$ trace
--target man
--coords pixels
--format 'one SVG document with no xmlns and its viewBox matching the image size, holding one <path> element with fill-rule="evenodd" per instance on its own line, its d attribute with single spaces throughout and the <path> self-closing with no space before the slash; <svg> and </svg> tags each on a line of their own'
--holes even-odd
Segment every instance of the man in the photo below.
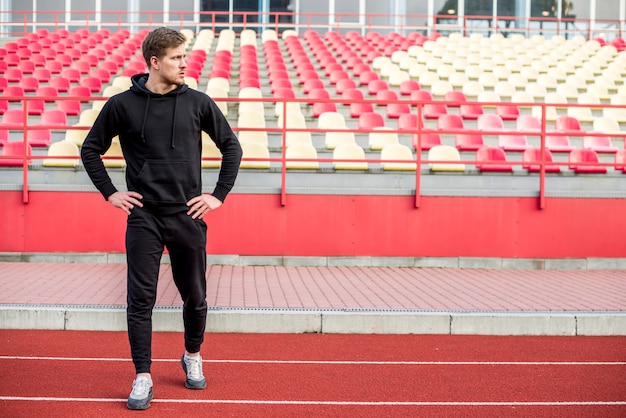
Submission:
<svg viewBox="0 0 626 418">
<path fill-rule="evenodd" d="M 126 237 L 127 266 L 127 318 L 129 339 L 136 377 L 126 406 L 131 409 L 147 409 L 153 396 L 151 373 L 152 311 L 155 304 L 160 260 L 165 247 L 169 251 L 173 278 L 183 301 L 184 338 L 185 350 L 180 362 L 186 375 L 185 386 L 191 389 L 205 389 L 206 383 L 202 369 L 200 350 L 204 335 L 207 311 L 206 296 L 206 225 L 203 218 L 221 206 L 234 184 L 238 171 L 242 153 L 238 140 L 218 107 L 207 95 L 189 88 L 185 83 L 185 37 L 180 32 L 166 28 L 158 28 L 148 34 L 141 46 L 149 73 L 132 76 L 132 88 L 109 99 L 103 108 L 85 140 L 81 150 L 83 164 L 93 183 L 108 202 L 128 214 Z M 202 130 L 208 133 L 222 153 L 222 163 L 216 186 L 211 194 L 202 194 L 201 171 Z M 126 163 L 127 191 L 119 191 L 113 184 L 101 160 L 115 136 L 119 137 Z"/>
</svg>

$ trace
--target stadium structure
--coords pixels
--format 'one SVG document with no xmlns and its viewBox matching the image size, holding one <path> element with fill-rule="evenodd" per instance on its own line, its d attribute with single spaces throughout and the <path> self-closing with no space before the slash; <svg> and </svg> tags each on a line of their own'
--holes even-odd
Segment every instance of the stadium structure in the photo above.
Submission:
<svg viewBox="0 0 626 418">
<path fill-rule="evenodd" d="M 587 268 L 624 268 L 626 264 L 626 88 L 625 0 L 587 2 L 511 1 L 243 1 L 15 1 L 1 0 L 0 125 L 0 253 L 3 260 L 97 259 L 99 255 L 123 261 L 125 215 L 105 204 L 90 182 L 78 156 L 83 137 L 107 98 L 127 88 L 130 76 L 146 71 L 140 51 L 142 39 L 153 28 L 164 25 L 182 30 L 187 37 L 187 83 L 214 98 L 240 138 L 245 153 L 239 177 L 225 209 L 210 216 L 208 252 L 213 263 L 262 260 L 273 264 L 323 263 L 331 259 L 347 264 L 444 267 Z M 221 158 L 209 137 L 203 138 L 205 191 L 214 184 Z M 103 158 L 117 186 L 124 188 L 125 163 L 118 143 Z"/>
</svg>

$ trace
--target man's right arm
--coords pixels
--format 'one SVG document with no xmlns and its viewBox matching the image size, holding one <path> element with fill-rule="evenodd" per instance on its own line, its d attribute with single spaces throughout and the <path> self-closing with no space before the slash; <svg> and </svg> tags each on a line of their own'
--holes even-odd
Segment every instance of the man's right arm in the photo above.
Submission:
<svg viewBox="0 0 626 418">
<path fill-rule="evenodd" d="M 113 184 L 110 177 L 107 172 L 102 160 L 101 156 L 104 155 L 111 145 L 112 139 L 117 134 L 116 130 L 117 122 L 115 115 L 114 106 L 110 99 L 102 109 L 87 136 L 81 148 L 81 158 L 86 171 L 94 185 L 107 201 L 111 195 L 117 192 L 117 188 Z"/>
</svg>

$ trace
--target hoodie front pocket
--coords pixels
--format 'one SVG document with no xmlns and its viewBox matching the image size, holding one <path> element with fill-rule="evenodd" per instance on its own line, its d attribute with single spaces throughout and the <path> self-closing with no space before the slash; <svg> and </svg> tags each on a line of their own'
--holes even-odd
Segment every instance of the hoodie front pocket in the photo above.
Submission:
<svg viewBox="0 0 626 418">
<path fill-rule="evenodd" d="M 145 201 L 149 202 L 158 203 L 178 204 L 185 203 L 194 195 L 197 184 L 193 175 L 190 163 L 186 160 L 176 161 L 146 160 L 138 175 L 138 185 L 140 190 L 136 190 L 143 195 Z"/>
</svg>

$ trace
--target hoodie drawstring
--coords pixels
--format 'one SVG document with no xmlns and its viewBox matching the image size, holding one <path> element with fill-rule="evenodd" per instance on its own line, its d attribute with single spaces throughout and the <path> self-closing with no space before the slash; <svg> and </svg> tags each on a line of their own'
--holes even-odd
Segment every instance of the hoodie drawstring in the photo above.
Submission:
<svg viewBox="0 0 626 418">
<path fill-rule="evenodd" d="M 146 142 L 145 135 L 145 128 L 150 102 L 150 95 L 147 95 L 147 100 L 145 109 L 144 114 L 141 131 L 141 138 L 144 144 Z"/>
<path fill-rule="evenodd" d="M 175 147 L 175 143 L 176 123 L 176 114 L 179 95 L 179 93 L 176 93 L 173 114 L 172 130 L 171 135 L 171 148 L 174 149 Z"/>
</svg>

